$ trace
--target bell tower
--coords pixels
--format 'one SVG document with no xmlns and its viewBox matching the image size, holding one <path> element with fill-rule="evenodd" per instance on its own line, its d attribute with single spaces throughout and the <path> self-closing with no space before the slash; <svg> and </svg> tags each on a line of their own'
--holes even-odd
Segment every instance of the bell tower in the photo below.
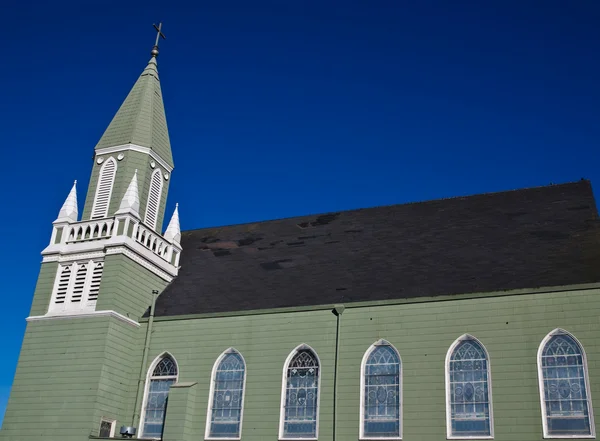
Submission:
<svg viewBox="0 0 600 441">
<path fill-rule="evenodd" d="M 141 334 L 139 320 L 151 303 L 153 292 L 160 292 L 177 276 L 181 252 L 179 215 L 177 206 L 163 235 L 162 229 L 165 206 L 172 172 L 174 167 L 157 65 L 159 37 L 164 38 L 160 26 L 156 27 L 158 34 L 150 59 L 95 147 L 91 177 L 81 217 L 77 199 L 77 182 L 73 185 L 53 224 L 50 243 L 42 252 L 42 262 L 18 365 L 0 436 L 1 440 L 17 441 L 80 439 L 103 436 L 123 424 L 129 425 L 132 417 L 131 406 L 138 385 L 134 379 L 141 363 L 137 342 Z"/>
</svg>

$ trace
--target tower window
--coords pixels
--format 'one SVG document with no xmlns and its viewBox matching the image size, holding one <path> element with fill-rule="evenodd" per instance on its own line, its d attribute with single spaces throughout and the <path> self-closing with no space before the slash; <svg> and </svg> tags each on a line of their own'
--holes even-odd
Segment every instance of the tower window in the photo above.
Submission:
<svg viewBox="0 0 600 441">
<path fill-rule="evenodd" d="M 106 218 L 108 215 L 109 206 L 117 169 L 117 163 L 111 156 L 102 166 L 99 173 L 98 182 L 92 210 L 91 219 Z"/>
<path fill-rule="evenodd" d="M 163 183 L 161 170 L 157 169 L 153 173 L 151 178 L 150 187 L 148 195 L 148 199 L 146 207 L 145 224 L 156 231 L 159 210 L 161 200 Z"/>
<path fill-rule="evenodd" d="M 91 260 L 89 261 L 77 262 L 59 265 L 52 299 L 49 310 L 54 313 L 84 311 L 94 311 L 100 286 L 104 263 Z"/>
</svg>

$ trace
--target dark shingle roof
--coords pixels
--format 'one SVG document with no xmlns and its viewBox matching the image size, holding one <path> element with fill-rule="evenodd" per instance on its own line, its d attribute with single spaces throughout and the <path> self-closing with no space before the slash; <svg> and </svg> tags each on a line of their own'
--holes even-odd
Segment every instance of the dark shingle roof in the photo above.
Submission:
<svg viewBox="0 0 600 441">
<path fill-rule="evenodd" d="M 590 182 L 584 180 L 574 183 L 400 205 L 372 208 L 238 225 L 187 231 L 182 234 L 183 251 L 179 275 L 157 299 L 156 316 L 222 312 L 406 298 L 600 282 L 600 225 Z"/>
</svg>

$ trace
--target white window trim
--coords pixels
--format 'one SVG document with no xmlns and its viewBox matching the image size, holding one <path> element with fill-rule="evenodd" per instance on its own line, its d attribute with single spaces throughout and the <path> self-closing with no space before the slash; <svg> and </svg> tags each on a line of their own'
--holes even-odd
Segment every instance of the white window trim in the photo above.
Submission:
<svg viewBox="0 0 600 441">
<path fill-rule="evenodd" d="M 247 367 L 246 362 L 243 356 L 239 351 L 232 347 L 230 347 L 219 356 L 214 364 L 212 369 L 207 416 L 205 432 L 205 440 L 240 440 L 241 438 L 243 421 L 244 403 L 246 389 Z M 239 437 L 211 437 L 210 433 L 214 395 L 214 388 L 217 370 L 220 363 L 224 357 L 231 353 L 235 353 L 240 356 L 244 365 L 244 375 L 241 402 L 240 420 L 239 433 Z"/>
<path fill-rule="evenodd" d="M 399 352 L 396 347 L 386 340 L 381 339 L 371 345 L 364 354 L 361 364 L 360 373 L 360 405 L 359 420 L 360 424 L 359 431 L 359 440 L 402 440 L 403 422 L 403 369 L 402 360 Z M 399 386 L 400 394 L 399 398 L 400 402 L 399 417 L 399 428 L 400 426 L 399 436 L 395 437 L 387 437 L 365 436 L 364 431 L 364 412 L 365 396 L 364 392 L 365 386 L 365 368 L 369 355 L 379 346 L 384 346 L 384 345 L 392 348 L 398 357 L 399 361 Z"/>
<path fill-rule="evenodd" d="M 321 387 L 322 369 L 322 364 L 317 352 L 313 348 L 304 343 L 299 345 L 290 352 L 283 365 L 282 384 L 281 402 L 280 409 L 280 418 L 278 439 L 282 441 L 304 441 L 317 440 L 319 432 Z M 315 356 L 319 366 L 317 390 L 316 428 L 315 433 L 315 437 L 284 437 L 285 407 L 287 387 L 287 372 L 289 364 L 293 358 L 300 350 L 310 350 Z"/>
<path fill-rule="evenodd" d="M 109 437 L 112 438 L 114 437 L 116 426 L 116 420 L 111 418 L 106 417 L 102 417 L 101 419 L 101 423 L 104 422 L 108 422 L 111 424 L 111 428 Z"/>
<path fill-rule="evenodd" d="M 90 219 L 99 219 L 108 217 L 108 213 L 110 209 L 110 204 L 112 196 L 112 192 L 114 188 L 114 184 L 116 177 L 118 169 L 118 165 L 116 160 L 111 156 L 104 162 L 99 171 L 93 203 L 92 208 L 90 214 Z M 98 195 L 100 187 L 101 179 L 103 171 L 109 162 L 114 163 L 114 172 L 113 177 L 110 184 L 110 190 L 108 194 L 108 199 L 106 211 L 102 217 L 93 217 L 98 200 Z"/>
<path fill-rule="evenodd" d="M 556 328 L 545 336 L 538 349 L 537 356 L 538 379 L 543 428 L 543 439 L 592 439 L 596 438 L 594 418 L 589 378 L 587 358 L 584 347 L 576 337 L 571 333 L 561 328 Z M 568 335 L 578 344 L 581 351 L 584 368 L 585 379 L 591 435 L 554 435 L 548 434 L 546 407 L 544 396 L 544 390 L 542 364 L 541 362 L 543 350 L 550 339 L 556 335 Z"/>
<path fill-rule="evenodd" d="M 146 202 L 146 207 L 144 219 L 144 224 L 151 228 L 152 230 L 157 231 L 160 209 L 163 193 L 163 177 L 161 169 L 157 168 L 151 175 L 149 182 L 148 189 L 148 196 Z M 158 177 L 159 186 L 159 194 L 157 202 L 156 211 L 153 226 L 148 221 L 148 217 L 150 205 L 150 199 L 152 195 L 152 184 L 156 175 L 160 176 Z"/>
<path fill-rule="evenodd" d="M 447 352 L 445 362 L 445 379 L 446 401 L 446 439 L 494 439 L 494 425 L 493 408 L 492 387 L 491 364 L 491 360 L 488 351 L 481 341 L 475 337 L 469 334 L 464 334 L 454 341 Z M 451 355 L 458 344 L 466 340 L 472 340 L 477 342 L 483 349 L 486 356 L 487 364 L 488 399 L 489 403 L 490 429 L 490 436 L 485 436 L 480 435 L 472 436 L 460 436 L 452 435 L 451 403 L 449 368 Z"/>
<path fill-rule="evenodd" d="M 145 415 L 147 404 L 150 382 L 153 372 L 159 362 L 164 358 L 168 356 L 173 360 L 177 369 L 177 373 L 175 383 L 177 383 L 179 377 L 180 371 L 178 363 L 175 357 L 168 351 L 164 351 L 154 359 L 148 369 L 145 383 L 144 388 L 144 396 L 142 404 L 139 427 L 139 432 L 138 439 L 161 439 L 159 438 L 144 438 L 143 434 Z M 163 420 L 163 424 L 165 423 Z"/>
</svg>

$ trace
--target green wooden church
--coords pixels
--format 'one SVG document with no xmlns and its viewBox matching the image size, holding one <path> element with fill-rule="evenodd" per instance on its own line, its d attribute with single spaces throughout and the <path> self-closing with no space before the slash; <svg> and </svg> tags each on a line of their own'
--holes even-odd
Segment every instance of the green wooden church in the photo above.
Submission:
<svg viewBox="0 0 600 441">
<path fill-rule="evenodd" d="M 90 182 L 81 216 L 74 184 L 53 225 L 49 244 L 42 252 L 41 267 L 13 386 L 0 435 L 2 441 L 79 441 L 116 438 L 161 439 L 167 441 L 230 440 L 258 441 L 299 440 L 340 441 L 378 440 L 435 441 L 454 439 L 533 440 L 595 438 L 600 396 L 600 224 L 591 185 L 585 181 L 550 186 L 181 232 L 177 207 L 164 230 L 165 204 L 174 166 L 157 67 L 158 47 L 96 146 Z"/>
</svg>

